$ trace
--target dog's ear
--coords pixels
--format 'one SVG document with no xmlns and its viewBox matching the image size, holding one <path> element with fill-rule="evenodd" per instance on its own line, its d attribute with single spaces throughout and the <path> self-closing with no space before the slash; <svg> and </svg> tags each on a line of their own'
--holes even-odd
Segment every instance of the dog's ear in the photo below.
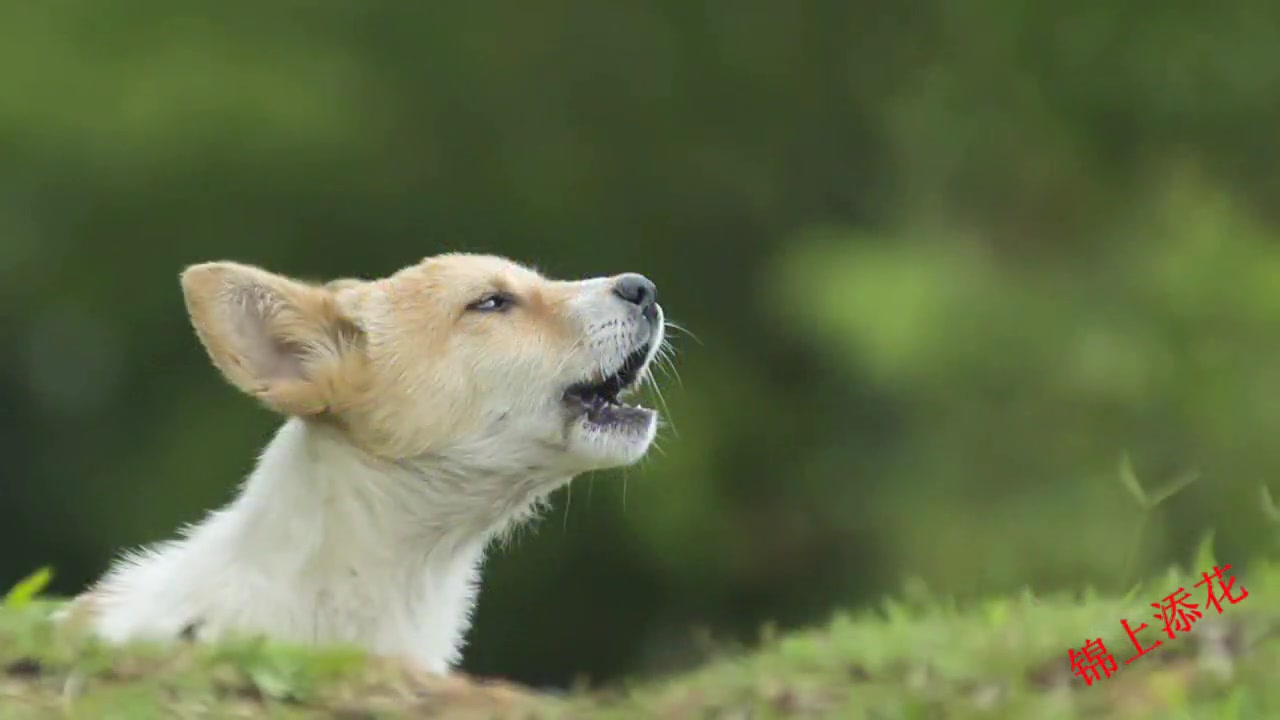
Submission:
<svg viewBox="0 0 1280 720">
<path fill-rule="evenodd" d="M 345 315 L 338 301 L 336 288 L 310 285 L 249 266 L 228 262 L 214 262 L 190 266 L 180 276 L 186 306 L 195 330 L 214 364 L 234 386 L 257 398 L 273 410 L 290 415 L 311 416 L 340 408 L 358 399 L 366 367 L 365 338 L 357 323 Z"/>
</svg>

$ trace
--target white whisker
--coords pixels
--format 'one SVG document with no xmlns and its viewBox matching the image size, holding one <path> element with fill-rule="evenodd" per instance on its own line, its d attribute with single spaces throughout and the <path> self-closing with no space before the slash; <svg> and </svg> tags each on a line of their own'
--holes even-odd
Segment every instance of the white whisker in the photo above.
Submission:
<svg viewBox="0 0 1280 720">
<path fill-rule="evenodd" d="M 553 374 L 558 376 L 568 362 L 573 356 L 576 351 L 581 347 L 584 341 L 583 338 L 578 338 L 566 354 L 562 357 Z"/>
<path fill-rule="evenodd" d="M 691 331 L 673 320 L 667 319 L 665 325 L 675 330 L 683 333 L 692 339 L 700 345 L 704 345 L 704 343 Z"/>
<path fill-rule="evenodd" d="M 645 375 L 649 385 L 653 390 L 656 395 L 663 410 L 663 414 L 667 419 L 667 424 L 669 424 L 678 439 L 679 431 L 675 427 L 671 412 L 659 385 L 650 372 Z"/>
<path fill-rule="evenodd" d="M 563 525 L 563 530 L 567 535 L 569 514 L 572 498 L 572 490 L 573 484 L 571 480 L 567 485 L 566 496 L 566 501 L 564 510 Z"/>
</svg>

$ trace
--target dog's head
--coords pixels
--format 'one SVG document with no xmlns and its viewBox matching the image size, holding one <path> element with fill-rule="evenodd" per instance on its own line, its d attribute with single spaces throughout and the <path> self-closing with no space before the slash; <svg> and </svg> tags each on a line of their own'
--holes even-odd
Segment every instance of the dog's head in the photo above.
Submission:
<svg viewBox="0 0 1280 720">
<path fill-rule="evenodd" d="M 621 399 L 645 377 L 664 337 L 664 316 L 651 282 L 638 274 L 627 274 L 569 282 L 552 280 L 509 260 L 491 256 L 451 254 L 432 257 L 380 280 L 338 280 L 324 285 L 306 283 L 245 265 L 221 261 L 191 266 L 180 276 L 193 326 L 212 360 L 230 382 L 277 412 L 334 424 L 363 448 L 392 461 L 433 455 L 469 467 L 501 469 L 540 468 L 574 473 L 635 463 L 653 441 L 658 417 L 653 410 L 624 404 Z"/>
</svg>

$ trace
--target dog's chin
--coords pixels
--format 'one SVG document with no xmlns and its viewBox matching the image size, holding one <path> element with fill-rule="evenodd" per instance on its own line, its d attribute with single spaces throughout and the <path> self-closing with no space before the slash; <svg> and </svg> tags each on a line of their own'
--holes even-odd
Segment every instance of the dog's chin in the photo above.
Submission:
<svg viewBox="0 0 1280 720">
<path fill-rule="evenodd" d="M 584 470 L 593 470 L 630 465 L 644 457 L 656 436 L 657 422 L 657 412 L 647 408 L 622 405 L 607 405 L 603 408 L 586 410 L 572 420 L 568 432 L 568 449 L 571 456 Z"/>
</svg>

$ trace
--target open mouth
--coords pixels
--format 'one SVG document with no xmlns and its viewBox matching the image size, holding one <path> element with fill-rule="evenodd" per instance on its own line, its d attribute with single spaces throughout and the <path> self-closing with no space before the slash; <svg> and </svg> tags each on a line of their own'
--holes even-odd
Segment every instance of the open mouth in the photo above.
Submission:
<svg viewBox="0 0 1280 720">
<path fill-rule="evenodd" d="M 648 423 L 653 411 L 642 407 L 629 405 L 621 402 L 619 396 L 635 385 L 644 369 L 648 358 L 650 347 L 646 345 L 629 355 L 614 373 L 597 382 L 579 382 L 569 387 L 564 394 L 565 402 L 584 412 L 588 422 L 599 427 L 618 427 Z"/>
</svg>

